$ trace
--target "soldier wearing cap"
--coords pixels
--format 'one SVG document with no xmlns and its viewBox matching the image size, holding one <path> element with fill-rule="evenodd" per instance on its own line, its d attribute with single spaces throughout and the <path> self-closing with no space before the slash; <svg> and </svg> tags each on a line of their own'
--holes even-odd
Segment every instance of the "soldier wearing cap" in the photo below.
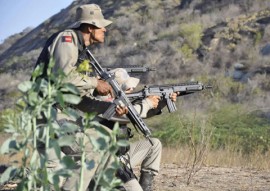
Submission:
<svg viewBox="0 0 270 191">
<path fill-rule="evenodd" d="M 116 175 L 124 182 L 124 186 L 125 190 L 130 191 L 152 191 L 152 185 L 153 177 L 158 174 L 160 165 L 162 147 L 161 143 L 158 139 L 154 138 L 150 138 L 153 144 L 152 146 L 149 141 L 145 139 L 134 142 L 129 145 L 129 147 L 123 147 L 118 150 L 117 155 L 122 163 L 122 167 L 118 170 Z M 160 112 L 160 109 L 166 105 L 165 103 L 161 104 L 159 96 L 149 96 L 141 101 L 141 102 L 134 105 L 134 107 L 143 118 L 149 117 L 156 114 Z M 133 89 L 137 86 L 140 80 L 138 78 L 130 77 L 126 71 L 126 70 L 119 68 L 109 71 L 115 78 L 115 79 L 126 93 L 131 93 Z M 101 114 L 101 117 L 96 119 L 101 123 L 110 128 L 113 128 L 115 122 L 119 123 L 121 133 L 119 137 L 127 140 L 132 137 L 131 129 L 127 126 L 129 122 L 124 116 L 120 117 L 114 117 L 109 121 L 103 119 Z M 137 179 L 132 169 L 138 165 L 140 165 L 140 170 L 141 172 L 139 182 Z M 99 99 L 109 101 L 113 101 L 113 98 L 109 96 L 98 96 Z"/>
<path fill-rule="evenodd" d="M 149 141 L 144 139 L 131 143 L 129 147 L 120 148 L 117 154 L 120 160 L 123 164 L 121 168 L 118 170 L 117 175 L 124 183 L 124 188 L 128 191 L 152 191 L 152 182 L 154 177 L 158 174 L 160 166 L 162 147 L 161 142 L 156 138 L 150 138 L 154 145 L 151 145 Z M 134 107 L 140 114 L 142 118 L 146 118 L 151 117 L 159 113 L 162 108 L 167 105 L 165 100 L 160 101 L 160 98 L 157 96 L 149 96 L 140 102 L 135 104 Z M 126 93 L 131 93 L 138 84 L 140 80 L 138 78 L 130 77 L 127 72 L 127 71 L 121 68 L 117 68 L 109 72 L 115 77 L 115 79 Z M 127 140 L 130 138 L 130 134 L 131 130 L 127 126 L 129 122 L 123 117 L 113 117 L 110 122 L 103 119 L 99 119 L 100 123 L 105 125 L 111 128 L 114 126 L 114 122 L 119 122 L 120 126 L 121 135 L 119 137 Z M 140 177 L 138 181 L 132 169 L 138 165 L 140 165 Z M 109 96 L 99 96 L 99 99 L 110 101 L 114 99 Z M 172 101 L 176 101 L 177 94 L 176 93 L 171 96 Z"/>
<path fill-rule="evenodd" d="M 76 18 L 76 22 L 68 29 L 53 34 L 47 41 L 37 61 L 36 66 L 43 63 L 45 64 L 43 75 L 46 79 L 46 70 L 51 57 L 56 62 L 52 70 L 56 72 L 61 69 L 67 76 L 67 81 L 72 83 L 79 89 L 82 100 L 76 107 L 79 110 L 83 112 L 91 112 L 104 113 L 111 103 L 97 100 L 91 94 L 94 90 L 100 95 L 107 95 L 112 93 L 112 88 L 107 82 L 93 77 L 89 77 L 80 73 L 78 69 L 80 66 L 81 61 L 80 57 L 83 56 L 83 50 L 88 46 L 94 43 L 104 43 L 104 34 L 106 31 L 105 27 L 112 23 L 111 21 L 104 19 L 100 7 L 94 4 L 90 4 L 77 7 Z M 61 178 L 60 185 L 62 190 L 76 191 L 79 184 L 80 164 L 71 177 L 65 180 Z M 77 141 L 69 147 L 62 148 L 62 155 L 80 156 L 80 146 Z M 48 167 L 52 170 L 56 170 L 61 167 L 58 158 L 52 149 L 48 151 L 49 162 Z M 95 161 L 95 164 L 98 164 L 100 159 L 98 155 L 93 150 L 92 146 L 89 142 L 85 145 L 86 153 L 86 157 Z M 86 170 L 84 171 L 83 189 L 86 190 L 95 172 L 97 165 L 95 165 L 95 168 L 90 171 Z M 67 121 L 71 121 L 81 125 L 80 121 L 74 121 L 62 113 L 60 108 L 58 108 L 57 121 L 61 126 Z M 127 113 L 128 109 L 117 105 L 116 112 L 120 116 Z M 94 129 L 88 129 L 84 132 L 94 137 L 98 137 Z M 77 140 L 83 135 L 80 131 L 75 136 Z M 40 148 L 40 152 L 44 152 L 44 148 Z"/>
</svg>

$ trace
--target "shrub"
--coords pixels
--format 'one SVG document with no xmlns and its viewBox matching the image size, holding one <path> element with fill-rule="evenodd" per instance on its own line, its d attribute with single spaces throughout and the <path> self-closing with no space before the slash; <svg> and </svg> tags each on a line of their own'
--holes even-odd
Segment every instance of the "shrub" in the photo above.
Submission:
<svg viewBox="0 0 270 191">
<path fill-rule="evenodd" d="M 23 156 L 18 166 L 16 161 L 1 175 L 0 182 L 2 184 L 15 177 L 21 180 L 16 190 L 60 190 L 59 186 L 60 178 L 69 177 L 76 170 L 78 165 L 72 156 L 63 156 L 61 153 L 61 147 L 71 145 L 76 140 L 73 134 L 81 128 L 77 125 L 67 120 L 61 127 L 56 120 L 57 112 L 53 106 L 58 103 L 66 115 L 75 120 L 81 116 L 75 110 L 66 106 L 70 104 L 78 104 L 80 100 L 79 91 L 75 86 L 69 83 L 65 83 L 65 75 L 62 73 L 56 76 L 51 73 L 51 68 L 54 62 L 50 62 L 47 72 L 48 76 L 47 80 L 38 77 L 43 73 L 43 68 L 38 66 L 33 73 L 31 81 L 25 81 L 19 85 L 19 89 L 22 93 L 21 97 L 18 101 L 16 105 L 19 109 L 17 114 L 5 115 L 5 123 L 3 124 L 7 133 L 11 133 L 11 137 L 1 146 L 1 154 L 12 155 L 21 152 Z M 86 159 L 85 146 L 85 142 L 90 142 L 93 146 L 93 150 L 98 151 L 101 157 L 100 168 L 96 176 L 96 183 L 94 190 L 100 185 L 103 190 L 115 190 L 114 187 L 120 185 L 121 181 L 114 176 L 119 164 L 114 156 L 120 145 L 126 145 L 126 142 L 116 142 L 117 125 L 111 133 L 107 133 L 98 122 L 93 121 L 94 115 L 86 114 L 83 118 L 83 128 L 94 128 L 100 136 L 96 139 L 85 133 L 78 141 L 80 144 L 81 161 L 80 162 L 81 168 L 80 181 L 76 189 L 82 191 L 83 179 L 83 171 L 92 170 L 95 164 L 93 160 Z M 48 154 L 49 150 L 53 150 L 62 166 L 52 171 L 47 168 L 49 164 Z M 112 156 L 112 163 L 108 166 L 107 162 L 108 156 Z M 44 152 L 39 152 L 39 144 L 44 145 Z M 46 117 L 45 121 L 42 116 Z"/>
<path fill-rule="evenodd" d="M 228 104 L 219 109 L 212 112 L 212 120 L 211 124 L 216 127 L 216 129 L 213 135 L 212 143 L 212 147 L 216 149 L 221 148 L 231 148 L 244 154 L 250 154 L 256 151 L 260 151 L 263 153 L 268 151 L 270 144 L 270 140 L 267 135 L 270 131 L 270 126 L 268 121 L 252 113 L 247 113 L 242 105 L 236 104 L 232 105 Z"/>
<path fill-rule="evenodd" d="M 201 24 L 194 23 L 190 23 L 188 24 L 182 24 L 180 27 L 180 34 L 186 41 L 189 46 L 194 50 L 198 49 L 201 44 L 201 38 L 203 33 L 203 29 L 201 25 Z"/>
</svg>

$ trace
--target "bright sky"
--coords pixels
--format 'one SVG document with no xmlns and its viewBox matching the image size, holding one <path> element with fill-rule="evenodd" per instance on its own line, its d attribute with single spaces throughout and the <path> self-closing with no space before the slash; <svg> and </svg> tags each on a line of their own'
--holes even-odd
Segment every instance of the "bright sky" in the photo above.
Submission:
<svg viewBox="0 0 270 191">
<path fill-rule="evenodd" d="M 0 44 L 8 37 L 16 33 L 22 32 L 25 28 L 30 27 L 34 28 L 50 17 L 59 12 L 60 10 L 65 8 L 71 4 L 74 0 L 0 0 Z"/>
</svg>

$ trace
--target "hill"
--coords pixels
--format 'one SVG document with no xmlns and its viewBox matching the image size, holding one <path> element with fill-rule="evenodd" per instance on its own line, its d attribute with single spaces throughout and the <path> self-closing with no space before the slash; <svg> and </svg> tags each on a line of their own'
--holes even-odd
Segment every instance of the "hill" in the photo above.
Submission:
<svg viewBox="0 0 270 191">
<path fill-rule="evenodd" d="M 106 17 L 113 20 L 113 24 L 108 28 L 106 44 L 93 47 L 92 50 L 102 65 L 110 66 L 137 65 L 144 65 L 157 68 L 156 72 L 141 77 L 147 83 L 177 83 L 185 81 L 203 79 L 219 87 L 218 79 L 225 76 L 247 84 L 244 90 L 235 92 L 225 91 L 223 97 L 230 101 L 244 101 L 248 102 L 254 98 L 249 91 L 257 90 L 262 92 L 259 97 L 263 97 L 270 89 L 268 77 L 270 72 L 269 56 L 270 22 L 270 16 L 269 1 L 265 0 L 259 1 L 244 0 L 236 1 L 215 0 L 211 1 L 185 0 L 152 1 L 148 0 L 117 1 L 99 0 L 75 1 L 70 5 L 51 17 L 34 29 L 25 31 L 18 36 L 11 37 L 0 46 L 0 85 L 1 109 L 8 108 L 16 95 L 16 86 L 20 81 L 28 79 L 37 58 L 47 38 L 52 34 L 69 26 L 74 20 L 75 9 L 80 5 L 87 3 L 95 3 L 101 6 Z M 262 98 L 254 103 L 258 107 L 266 102 L 270 103 L 269 98 Z"/>
<path fill-rule="evenodd" d="M 178 149 L 188 145 L 192 152 L 184 157 L 192 165 L 199 161 L 200 171 L 188 187 L 185 182 L 188 170 L 187 166 L 181 159 L 177 158 L 177 162 L 185 165 L 172 164 L 172 154 L 164 155 L 169 157 L 169 164 L 163 164 L 161 174 L 156 181 L 157 190 L 191 190 L 264 190 L 269 189 L 269 157 L 270 140 L 269 135 L 270 107 L 270 83 L 269 79 L 270 69 L 270 4 L 269 0 L 210 0 L 132 0 L 128 1 L 120 0 L 82 0 L 74 2 L 33 29 L 27 29 L 6 39 L 0 46 L 0 110 L 4 110 L 13 106 L 13 102 L 18 95 L 17 84 L 29 77 L 36 60 L 47 38 L 55 32 L 65 29 L 74 21 L 75 10 L 79 5 L 87 3 L 95 3 L 100 5 L 106 18 L 113 20 L 113 24 L 109 27 L 105 44 L 95 46 L 91 50 L 103 66 L 143 65 L 156 68 L 158 70 L 142 76 L 142 84 L 164 84 L 198 80 L 213 86 L 213 90 L 205 93 L 180 97 L 177 107 L 177 114 L 171 115 L 165 114 L 146 121 L 150 127 L 154 126 L 153 135 L 160 138 L 165 148 L 176 145 Z M 239 155 L 247 160 L 248 168 L 241 163 L 237 163 L 237 168 L 212 167 L 213 163 L 204 160 L 210 149 L 216 150 L 212 157 L 214 165 L 218 165 L 217 158 L 229 160 L 228 164 L 219 166 L 229 166 Z M 255 164 L 261 164 L 267 171 L 252 170 L 251 156 L 255 156 Z M 183 151 L 178 155 L 174 152 L 175 157 L 183 156 Z M 222 156 L 219 150 L 225 150 Z M 231 153 L 228 157 L 227 150 Z"/>
</svg>

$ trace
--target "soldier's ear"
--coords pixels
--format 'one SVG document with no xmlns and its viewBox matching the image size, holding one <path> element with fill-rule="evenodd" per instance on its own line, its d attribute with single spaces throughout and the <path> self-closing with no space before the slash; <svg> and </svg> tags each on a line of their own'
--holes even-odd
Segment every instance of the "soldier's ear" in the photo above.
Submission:
<svg viewBox="0 0 270 191">
<path fill-rule="evenodd" d="M 87 28 L 88 33 L 92 33 L 93 32 L 93 28 L 89 25 Z"/>
</svg>

